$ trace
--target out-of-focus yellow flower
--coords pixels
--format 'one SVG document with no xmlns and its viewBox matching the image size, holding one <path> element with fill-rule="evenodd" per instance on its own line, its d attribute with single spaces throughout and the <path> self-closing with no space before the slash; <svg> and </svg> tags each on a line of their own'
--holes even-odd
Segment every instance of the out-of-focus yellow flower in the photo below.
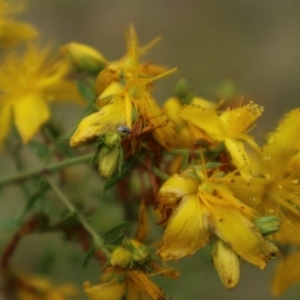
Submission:
<svg viewBox="0 0 300 300">
<path fill-rule="evenodd" d="M 37 37 L 38 33 L 36 29 L 29 25 L 28 24 L 14 21 L 11 17 L 11 15 L 23 9 L 22 1 L 23 2 L 25 1 L 0 0 L 0 47 L 7 46 L 13 46 L 21 42 L 27 41 Z"/>
<path fill-rule="evenodd" d="M 248 182 L 252 176 L 249 159 L 247 153 L 244 148 L 244 142 L 248 143 L 252 148 L 259 152 L 259 148 L 254 141 L 247 133 L 251 128 L 256 120 L 262 113 L 263 109 L 256 104 L 252 103 L 239 107 L 240 108 L 229 109 L 222 113 L 220 116 L 214 111 L 193 105 L 189 105 L 183 108 L 179 116 L 194 126 L 201 129 L 213 139 L 213 140 L 225 143 L 227 149 L 231 155 L 233 163 L 239 170 L 244 179 Z M 200 138 L 203 138 L 202 132 Z M 200 137 L 196 136 L 197 140 Z"/>
<path fill-rule="evenodd" d="M 165 72 L 166 68 L 161 66 L 155 65 L 150 64 L 152 63 L 140 63 L 138 60 L 139 57 L 144 54 L 155 44 L 160 40 L 160 37 L 156 38 L 146 45 L 142 47 L 139 47 L 138 42 L 137 35 L 133 26 L 134 25 L 130 25 L 128 30 L 126 32 L 127 49 L 127 53 L 123 57 L 117 61 L 110 62 L 122 68 L 125 74 L 128 75 L 130 74 L 141 77 L 151 77 L 156 76 Z"/>
<path fill-rule="evenodd" d="M 167 299 L 165 295 L 160 288 L 153 283 L 145 273 L 138 271 L 125 271 L 120 269 L 112 268 L 108 268 L 100 280 L 100 285 L 95 286 L 91 286 L 89 282 L 84 282 L 84 290 L 86 294 L 90 300 L 120 300 L 125 294 L 127 299 L 134 300 L 144 299 L 159 300 L 163 300 Z"/>
<path fill-rule="evenodd" d="M 288 255 L 281 260 L 276 268 L 272 283 L 271 290 L 274 296 L 280 296 L 289 288 L 294 285 L 298 283 L 300 283 L 300 251 L 298 251 Z"/>
<path fill-rule="evenodd" d="M 59 286 L 54 286 L 50 281 L 46 279 L 41 277 L 30 276 L 24 275 L 17 275 L 17 285 L 15 291 L 16 295 L 16 299 L 21 300 L 61 300 L 74 299 L 73 297 L 77 295 L 77 292 L 74 286 L 70 284 L 66 284 Z"/>
<path fill-rule="evenodd" d="M 158 207 L 162 214 L 164 222 L 168 219 L 167 226 L 164 233 L 163 245 L 158 252 L 162 259 L 167 260 L 175 260 L 192 254 L 197 250 L 205 246 L 210 239 L 214 234 L 230 246 L 231 249 L 247 261 L 263 269 L 270 258 L 274 255 L 273 250 L 250 220 L 253 218 L 253 211 L 247 206 L 236 199 L 226 185 L 227 182 L 231 180 L 230 174 L 224 176 L 221 171 L 215 170 L 209 177 L 205 171 L 194 170 L 188 170 L 180 175 L 174 175 L 168 179 L 159 191 L 159 205 Z"/>
<path fill-rule="evenodd" d="M 74 100 L 78 101 L 80 98 L 75 85 L 65 78 L 68 72 L 68 64 L 63 61 L 57 61 L 52 63 L 47 60 L 48 48 L 41 50 L 35 46 L 31 45 L 21 57 L 16 53 L 12 53 L 8 55 L 0 67 L 0 124 L 1 128 L 0 135 L 0 145 L 2 144 L 9 131 L 11 124 L 13 120 L 24 143 L 27 143 L 37 132 L 42 124 L 46 122 L 50 116 L 50 112 L 47 102 L 54 100 Z"/>
</svg>

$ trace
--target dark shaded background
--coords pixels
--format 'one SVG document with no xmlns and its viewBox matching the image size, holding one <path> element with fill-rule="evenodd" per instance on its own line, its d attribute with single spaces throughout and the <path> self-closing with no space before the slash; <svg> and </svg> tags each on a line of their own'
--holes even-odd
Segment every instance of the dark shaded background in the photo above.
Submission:
<svg viewBox="0 0 300 300">
<path fill-rule="evenodd" d="M 22 17 L 38 27 L 42 33 L 42 42 L 51 41 L 56 47 L 71 41 L 75 41 L 88 44 L 100 50 L 104 56 L 111 60 L 117 59 L 123 55 L 125 47 L 124 32 L 130 22 L 135 25 L 142 45 L 158 35 L 163 35 L 163 40 L 147 56 L 151 61 L 163 64 L 169 67 L 179 66 L 179 74 L 160 81 L 157 86 L 158 100 L 162 102 L 171 94 L 176 80 L 181 77 L 188 79 L 197 94 L 204 97 L 212 97 L 216 87 L 223 79 L 230 78 L 234 80 L 245 96 L 249 96 L 256 102 L 265 107 L 265 111 L 255 130 L 259 137 L 264 132 L 272 129 L 285 112 L 299 105 L 300 45 L 300 1 L 296 0 L 198 0 L 174 1 L 158 0 L 28 0 L 28 10 Z M 181 271 L 181 279 L 176 282 L 163 280 L 162 287 L 173 300 L 215 299 L 250 300 L 254 299 L 263 300 L 273 299 L 269 291 L 271 276 L 276 263 L 270 263 L 265 272 L 243 263 L 240 285 L 233 291 L 228 292 L 222 286 L 210 261 L 208 251 L 204 250 L 189 258 L 182 260 L 178 265 Z M 23 242 L 24 251 L 17 253 L 15 260 L 33 271 L 44 255 L 42 249 L 65 252 L 60 262 L 56 263 L 52 273 L 57 282 L 73 279 L 79 282 L 86 279 L 96 282 L 98 275 L 96 266 L 91 264 L 85 272 L 78 271 L 78 264 L 71 270 L 68 264 L 72 258 L 75 262 L 81 254 L 80 250 L 71 248 L 63 243 L 60 236 L 49 235 L 40 240 L 38 249 L 32 248 L 34 237 L 30 237 Z M 281 299 L 296 300 L 300 299 L 300 286 L 289 290 Z M 0 206 L 5 213 L 15 213 L 14 205 L 10 208 L 0 200 Z M 10 198 L 10 190 L 1 195 L 3 200 Z"/>
</svg>

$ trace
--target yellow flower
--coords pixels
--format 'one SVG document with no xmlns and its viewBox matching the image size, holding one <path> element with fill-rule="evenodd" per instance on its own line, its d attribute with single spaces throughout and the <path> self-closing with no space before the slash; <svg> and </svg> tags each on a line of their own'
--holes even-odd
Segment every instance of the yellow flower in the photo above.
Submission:
<svg viewBox="0 0 300 300">
<path fill-rule="evenodd" d="M 23 1 L 0 0 L 0 47 L 7 46 L 13 46 L 20 42 L 28 41 L 38 36 L 38 32 L 33 27 L 25 23 L 18 22 L 11 20 L 11 15 L 19 11 L 23 8 L 21 4 Z"/>
<path fill-rule="evenodd" d="M 227 149 L 231 155 L 233 163 L 239 170 L 245 181 L 248 181 L 253 176 L 250 168 L 250 162 L 246 151 L 245 151 L 243 143 L 246 142 L 258 152 L 259 148 L 251 137 L 247 133 L 251 128 L 256 120 L 262 113 L 262 109 L 258 105 L 251 103 L 240 107 L 239 108 L 229 109 L 222 113 L 220 116 L 214 111 L 193 105 L 189 105 L 183 108 L 180 114 L 180 117 L 194 126 L 202 130 L 212 138 L 213 140 L 225 143 Z M 201 139 L 204 134 L 201 133 Z M 196 138 L 200 138 L 197 135 Z"/>
<path fill-rule="evenodd" d="M 0 135 L 0 145 L 2 144 L 9 131 L 11 124 L 13 120 L 24 143 L 27 143 L 38 131 L 41 125 L 49 119 L 50 113 L 47 102 L 54 100 L 74 100 L 78 101 L 79 95 L 74 84 L 65 79 L 68 72 L 68 65 L 63 61 L 51 62 L 47 60 L 48 49 L 39 50 L 36 46 L 31 45 L 21 57 L 16 53 L 12 53 L 8 55 L 0 67 L 0 124 L 1 128 Z"/>
<path fill-rule="evenodd" d="M 16 278 L 17 285 L 15 289 L 16 299 L 21 300 L 61 300 L 74 299 L 73 297 L 77 295 L 76 290 L 73 285 L 66 284 L 59 286 L 55 286 L 48 280 L 42 277 L 38 277 L 29 275 L 22 274 L 18 274 Z"/>
<path fill-rule="evenodd" d="M 299 150 L 300 128 L 300 109 L 295 109 L 285 116 L 274 133 L 271 134 L 266 144 L 262 149 L 261 157 L 258 159 L 260 163 L 260 172 L 259 177 L 253 178 L 248 185 L 239 180 L 235 179 L 233 183 L 229 183 L 236 196 L 255 208 L 258 212 L 260 216 L 274 215 L 279 217 L 282 221 L 281 229 L 273 236 L 275 239 L 284 243 L 291 243 L 296 245 L 300 245 L 300 241 L 295 231 L 300 225 L 300 155 Z"/>
<path fill-rule="evenodd" d="M 250 220 L 253 216 L 253 211 L 234 197 L 231 191 L 227 188 L 226 183 L 231 180 L 230 174 L 225 176 L 221 172 L 216 170 L 209 177 L 205 171 L 198 171 L 195 166 L 193 170 L 188 170 L 180 175 L 174 175 L 168 179 L 162 187 L 159 193 L 159 209 L 163 216 L 163 221 L 169 218 L 164 234 L 164 243 L 157 253 L 165 260 L 175 260 L 190 255 L 207 244 L 211 237 L 215 234 L 228 245 L 235 252 L 247 261 L 263 269 L 273 254 L 273 250 Z"/>
<path fill-rule="evenodd" d="M 149 86 L 153 81 L 176 70 L 174 69 L 166 72 L 155 77 L 146 78 L 141 76 L 150 76 L 154 74 L 149 67 L 146 75 L 141 73 L 138 60 L 140 55 L 143 51 L 138 49 L 137 37 L 133 27 L 130 26 L 128 36 L 128 52 L 122 60 L 113 63 L 101 72 L 100 72 L 96 81 L 96 92 L 101 93 L 97 99 L 96 103 L 100 108 L 99 112 L 93 114 L 83 119 L 79 125 L 77 130 L 71 140 L 71 147 L 81 146 L 94 141 L 108 130 L 114 131 L 120 126 L 125 126 L 135 132 L 135 136 L 140 136 L 143 130 L 151 131 L 154 137 L 164 148 L 169 149 L 175 146 L 176 138 L 176 133 L 173 124 L 169 120 L 151 94 L 149 90 Z M 139 124 L 138 128 L 133 128 L 140 116 L 142 119 L 142 126 Z M 116 105 L 118 101 L 118 107 L 114 111 L 106 106 Z M 104 121 L 103 115 L 107 116 Z"/>
<path fill-rule="evenodd" d="M 145 273 L 138 271 L 127 271 L 115 269 L 108 269 L 104 274 L 100 280 L 100 285 L 92 286 L 87 282 L 84 283 L 84 290 L 90 300 L 118 300 L 126 295 L 126 298 L 132 300 L 146 299 L 157 300 L 163 300 L 167 299 L 161 289 L 152 282 Z"/>
</svg>

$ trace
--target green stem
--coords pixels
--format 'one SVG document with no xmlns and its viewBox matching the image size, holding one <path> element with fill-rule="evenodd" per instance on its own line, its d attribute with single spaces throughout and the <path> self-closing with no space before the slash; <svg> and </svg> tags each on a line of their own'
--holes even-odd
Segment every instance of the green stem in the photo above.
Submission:
<svg viewBox="0 0 300 300">
<path fill-rule="evenodd" d="M 81 224 L 85 229 L 91 236 L 93 240 L 95 247 L 102 250 L 101 251 L 107 256 L 108 259 L 110 257 L 110 253 L 105 246 L 103 239 L 98 235 L 90 225 L 76 209 L 66 196 L 63 194 L 59 188 L 50 177 L 50 176 L 46 175 L 44 176 L 49 184 L 53 190 L 57 195 L 59 198 L 69 210 L 72 215 L 76 215 L 77 218 Z"/>
<path fill-rule="evenodd" d="M 54 163 L 44 167 L 33 170 L 31 170 L 17 174 L 1 178 L 0 179 L 0 186 L 2 186 L 18 182 L 22 182 L 28 179 L 36 177 L 58 171 L 67 167 L 73 166 L 76 165 L 90 161 L 94 156 L 94 154 L 89 154 L 87 155 L 70 159 L 58 163 Z"/>
</svg>

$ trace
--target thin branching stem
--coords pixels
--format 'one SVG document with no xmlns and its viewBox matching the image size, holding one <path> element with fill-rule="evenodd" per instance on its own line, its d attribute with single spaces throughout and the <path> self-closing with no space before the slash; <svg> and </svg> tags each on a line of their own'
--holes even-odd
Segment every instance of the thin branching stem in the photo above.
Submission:
<svg viewBox="0 0 300 300">
<path fill-rule="evenodd" d="M 46 166 L 33 170 L 31 170 L 8 176 L 0 178 L 0 187 L 6 185 L 14 183 L 19 183 L 24 181 L 28 179 L 34 178 L 42 175 L 51 173 L 56 172 L 67 167 L 68 167 L 88 162 L 89 161 L 94 157 L 94 154 L 89 154 L 87 155 L 66 160 L 65 160 L 61 162 L 50 164 Z"/>
<path fill-rule="evenodd" d="M 63 204 L 67 207 L 70 212 L 71 215 L 75 215 L 80 223 L 91 236 L 93 240 L 95 247 L 101 250 L 107 257 L 108 258 L 110 257 L 110 253 L 105 246 L 103 239 L 98 235 L 95 231 L 85 219 L 78 211 L 74 206 L 70 200 L 64 195 L 60 189 L 49 175 L 44 176 L 46 180 L 58 197 Z"/>
</svg>

